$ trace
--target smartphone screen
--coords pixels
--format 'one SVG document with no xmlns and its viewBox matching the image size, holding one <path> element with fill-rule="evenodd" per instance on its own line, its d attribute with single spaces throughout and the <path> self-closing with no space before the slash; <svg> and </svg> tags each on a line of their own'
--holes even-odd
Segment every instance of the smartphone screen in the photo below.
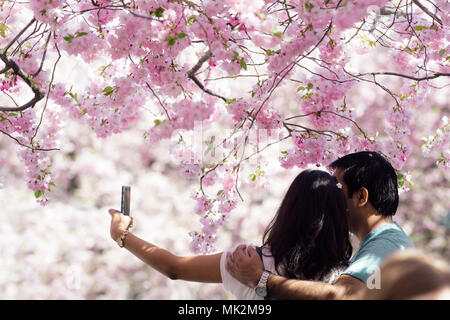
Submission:
<svg viewBox="0 0 450 320">
<path fill-rule="evenodd" d="M 130 194 L 131 190 L 130 186 L 122 186 L 122 190 L 121 207 L 121 212 L 125 215 L 130 215 Z"/>
</svg>

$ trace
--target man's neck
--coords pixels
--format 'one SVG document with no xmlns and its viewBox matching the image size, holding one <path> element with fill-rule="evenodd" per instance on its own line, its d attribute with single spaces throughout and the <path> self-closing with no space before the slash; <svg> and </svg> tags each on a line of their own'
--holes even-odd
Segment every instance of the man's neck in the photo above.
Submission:
<svg viewBox="0 0 450 320">
<path fill-rule="evenodd" d="M 390 217 L 383 216 L 379 214 L 371 214 L 358 229 L 358 231 L 356 234 L 359 240 L 363 241 L 366 236 L 372 231 L 385 224 L 392 223 L 392 217 L 388 216 Z"/>
</svg>

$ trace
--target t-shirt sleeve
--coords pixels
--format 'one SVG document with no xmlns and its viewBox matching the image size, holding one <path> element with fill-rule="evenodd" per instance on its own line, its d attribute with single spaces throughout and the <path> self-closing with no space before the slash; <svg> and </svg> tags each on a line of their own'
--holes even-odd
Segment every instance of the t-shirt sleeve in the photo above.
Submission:
<svg viewBox="0 0 450 320">
<path fill-rule="evenodd" d="M 235 248 L 231 248 L 223 252 L 221 256 L 220 263 L 220 269 L 222 281 L 224 288 L 235 296 L 236 298 L 244 300 L 259 300 L 263 298 L 255 294 L 253 289 L 246 286 L 233 277 L 226 269 L 226 256 L 228 252 L 232 253 Z"/>
<path fill-rule="evenodd" d="M 377 271 L 379 266 L 381 262 L 381 257 L 377 253 L 376 246 L 371 245 L 358 252 L 355 258 L 343 273 L 343 274 L 352 276 L 364 282 L 367 282 L 367 280 L 373 273 Z"/>
<path fill-rule="evenodd" d="M 402 250 L 410 246 L 408 237 L 405 241 L 404 237 L 400 237 L 395 233 L 386 233 L 385 235 L 374 240 L 367 244 L 356 253 L 354 258 L 351 259 L 351 263 L 343 273 L 344 274 L 352 276 L 366 283 L 369 278 L 376 272 L 379 272 L 379 268 L 383 260 L 385 259 L 397 250 Z"/>
<path fill-rule="evenodd" d="M 226 266 L 226 256 L 228 252 L 232 253 L 234 249 L 227 249 L 229 250 L 223 252 L 220 261 L 220 269 L 222 280 L 223 285 L 226 290 L 232 292 L 232 290 L 234 282 L 238 281 L 232 277 L 226 269 L 225 264 Z"/>
</svg>

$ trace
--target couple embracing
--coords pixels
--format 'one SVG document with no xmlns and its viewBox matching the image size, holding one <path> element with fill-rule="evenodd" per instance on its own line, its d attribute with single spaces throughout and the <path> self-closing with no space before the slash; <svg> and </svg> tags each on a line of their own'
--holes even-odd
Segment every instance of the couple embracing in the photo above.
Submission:
<svg viewBox="0 0 450 320">
<path fill-rule="evenodd" d="M 239 299 L 345 299 L 360 298 L 374 277 L 378 276 L 380 263 L 393 253 L 413 246 L 411 240 L 393 219 L 399 203 L 397 177 L 394 169 L 386 159 L 376 152 L 365 151 L 346 155 L 330 164 L 333 176 L 322 170 L 304 170 L 294 179 L 285 195 L 275 216 L 264 232 L 262 245 L 257 247 L 244 245 L 221 253 L 201 256 L 181 257 L 141 239 L 129 231 L 130 218 L 111 208 L 111 236 L 114 240 L 121 239 L 124 247 L 147 264 L 170 278 L 201 282 L 220 283 Z M 355 235 L 360 242 L 359 247 L 353 255 L 349 232 Z"/>
</svg>

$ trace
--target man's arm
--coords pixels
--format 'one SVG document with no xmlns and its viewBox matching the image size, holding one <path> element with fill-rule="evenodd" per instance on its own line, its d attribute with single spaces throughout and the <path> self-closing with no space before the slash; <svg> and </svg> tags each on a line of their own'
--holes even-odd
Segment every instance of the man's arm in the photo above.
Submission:
<svg viewBox="0 0 450 320">
<path fill-rule="evenodd" d="M 364 291 L 364 283 L 356 278 L 346 275 L 342 275 L 335 284 L 331 284 L 318 281 L 313 281 L 290 279 L 274 275 L 270 275 L 267 283 L 268 291 L 273 298 L 287 300 L 291 299 L 296 300 L 324 300 L 355 299 L 359 299 Z"/>
<path fill-rule="evenodd" d="M 271 297 L 278 299 L 358 299 L 364 291 L 364 283 L 358 279 L 347 275 L 342 275 L 335 284 L 332 285 L 324 282 L 289 279 L 271 274 L 269 277 L 267 284 L 268 291 Z M 255 250 L 251 246 L 247 247 L 248 256 L 245 252 L 246 245 L 239 245 L 232 254 L 227 254 L 226 268 L 232 276 L 242 283 L 252 288 L 257 285 L 263 271 L 263 265 L 261 260 Z"/>
</svg>

